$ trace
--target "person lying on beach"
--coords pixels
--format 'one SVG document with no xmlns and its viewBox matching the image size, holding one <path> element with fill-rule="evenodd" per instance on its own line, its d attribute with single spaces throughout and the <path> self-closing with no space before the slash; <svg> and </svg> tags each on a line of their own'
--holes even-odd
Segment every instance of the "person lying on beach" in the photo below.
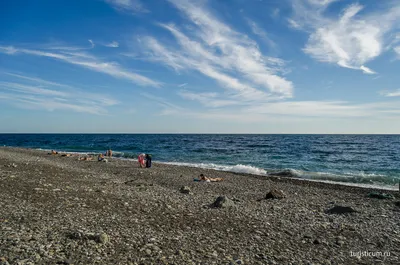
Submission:
<svg viewBox="0 0 400 265">
<path fill-rule="evenodd" d="M 82 161 L 89 161 L 93 159 L 91 156 L 86 156 L 84 157 L 80 157 L 79 160 Z"/>
<path fill-rule="evenodd" d="M 200 174 L 198 178 L 193 180 L 198 181 L 214 182 L 218 182 L 223 181 L 223 178 L 210 178 L 203 175 L 205 174 Z"/>
<path fill-rule="evenodd" d="M 146 166 L 145 163 L 145 154 L 140 154 L 138 157 L 138 162 L 140 167 L 143 168 Z"/>
<path fill-rule="evenodd" d="M 50 151 L 52 152 L 48 154 L 55 155 L 59 153 L 53 150 Z"/>
</svg>

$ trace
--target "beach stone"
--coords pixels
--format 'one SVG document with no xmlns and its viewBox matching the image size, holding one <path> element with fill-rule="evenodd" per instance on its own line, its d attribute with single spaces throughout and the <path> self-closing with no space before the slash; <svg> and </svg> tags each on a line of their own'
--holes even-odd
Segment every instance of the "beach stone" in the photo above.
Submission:
<svg viewBox="0 0 400 265">
<path fill-rule="evenodd" d="M 269 191 L 266 195 L 265 199 L 282 199 L 286 197 L 286 196 L 282 190 L 274 189 L 273 189 Z"/>
<path fill-rule="evenodd" d="M 219 196 L 213 204 L 213 207 L 218 208 L 225 208 L 235 206 L 235 203 L 226 196 Z"/>
<path fill-rule="evenodd" d="M 186 194 L 190 194 L 191 192 L 191 191 L 190 187 L 186 186 L 182 186 L 180 189 L 180 192 Z"/>
<path fill-rule="evenodd" d="M 372 192 L 368 194 L 368 197 L 372 198 L 381 199 L 394 199 L 394 196 L 390 194 L 383 193 L 377 192 Z"/>
<path fill-rule="evenodd" d="M 283 170 L 283 171 L 272 173 L 269 175 L 283 177 L 296 178 L 297 176 L 290 170 Z"/>
<path fill-rule="evenodd" d="M 95 239 L 96 242 L 98 243 L 105 244 L 109 242 L 109 236 L 105 233 L 100 233 L 102 234 L 97 235 Z"/>
<path fill-rule="evenodd" d="M 330 209 L 326 210 L 326 213 L 331 214 L 344 214 L 353 213 L 357 212 L 357 211 L 350 207 L 341 206 L 337 205 Z"/>
</svg>

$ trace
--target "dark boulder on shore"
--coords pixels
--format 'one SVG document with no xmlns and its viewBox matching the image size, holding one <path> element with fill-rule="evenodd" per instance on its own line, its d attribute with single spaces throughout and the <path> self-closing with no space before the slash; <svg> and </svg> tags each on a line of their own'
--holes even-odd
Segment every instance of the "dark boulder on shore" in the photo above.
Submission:
<svg viewBox="0 0 400 265">
<path fill-rule="evenodd" d="M 225 196 L 219 196 L 216 200 L 212 205 L 215 208 L 225 208 L 235 206 L 235 204 L 232 200 Z"/>
<path fill-rule="evenodd" d="M 184 194 L 190 194 L 191 192 L 191 191 L 190 187 L 186 186 L 182 186 L 180 189 L 180 192 Z"/>
<path fill-rule="evenodd" d="M 298 176 L 290 170 L 281 170 L 283 171 L 274 172 L 267 174 L 270 176 L 286 177 L 289 178 L 297 178 Z"/>
<path fill-rule="evenodd" d="M 266 195 L 265 199 L 282 199 L 286 197 L 286 196 L 282 190 L 274 189 L 273 189 L 269 191 Z"/>
</svg>

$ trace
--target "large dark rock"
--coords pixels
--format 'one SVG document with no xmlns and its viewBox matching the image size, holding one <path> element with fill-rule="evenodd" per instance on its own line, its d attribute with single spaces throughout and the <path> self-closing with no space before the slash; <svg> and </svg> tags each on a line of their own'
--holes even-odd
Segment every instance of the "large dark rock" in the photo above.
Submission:
<svg viewBox="0 0 400 265">
<path fill-rule="evenodd" d="M 212 206 L 216 208 L 225 208 L 235 206 L 235 203 L 227 197 L 225 196 L 219 196 L 213 204 Z"/>
<path fill-rule="evenodd" d="M 190 194 L 191 192 L 191 191 L 190 187 L 186 186 L 182 186 L 180 189 L 180 192 L 186 194 Z"/>
<path fill-rule="evenodd" d="M 294 178 L 298 177 L 297 175 L 290 170 L 282 170 L 282 171 L 270 173 L 269 175 L 273 176 L 286 177 L 290 178 Z"/>
<path fill-rule="evenodd" d="M 334 206 L 333 208 L 326 210 L 326 213 L 331 214 L 346 214 L 359 212 L 353 209 L 354 208 L 343 206 L 341 206 L 337 205 L 339 206 Z"/>
<path fill-rule="evenodd" d="M 393 195 L 379 192 L 372 192 L 368 194 L 368 197 L 372 198 L 383 199 L 394 199 L 394 196 Z"/>
<path fill-rule="evenodd" d="M 282 190 L 274 189 L 273 189 L 269 191 L 266 195 L 265 199 L 282 199 L 286 197 L 286 196 Z"/>
</svg>

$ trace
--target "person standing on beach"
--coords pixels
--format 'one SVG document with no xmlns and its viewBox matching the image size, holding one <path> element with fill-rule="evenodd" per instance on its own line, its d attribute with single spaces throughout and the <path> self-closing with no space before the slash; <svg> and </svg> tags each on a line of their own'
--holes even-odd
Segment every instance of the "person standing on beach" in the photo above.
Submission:
<svg viewBox="0 0 400 265">
<path fill-rule="evenodd" d="M 149 154 L 147 154 L 145 155 L 146 159 L 146 168 L 150 168 L 151 166 L 152 160 L 152 156 Z"/>
<path fill-rule="evenodd" d="M 145 156 L 144 154 L 140 154 L 138 157 L 138 162 L 140 167 L 143 168 L 145 167 L 145 162 L 144 160 Z"/>
</svg>

